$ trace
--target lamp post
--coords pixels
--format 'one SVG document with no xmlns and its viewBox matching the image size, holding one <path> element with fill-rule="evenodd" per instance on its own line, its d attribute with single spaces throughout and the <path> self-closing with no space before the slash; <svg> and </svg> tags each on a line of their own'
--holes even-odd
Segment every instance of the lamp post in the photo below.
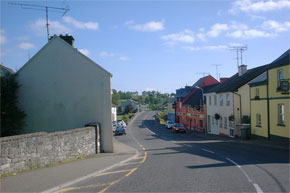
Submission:
<svg viewBox="0 0 290 193">
<path fill-rule="evenodd" d="M 200 89 L 202 92 L 202 98 L 203 112 L 204 117 L 203 122 L 205 123 L 203 123 L 205 131 L 205 137 L 207 135 L 207 131 L 205 119 L 205 112 L 204 97 L 204 92 L 202 88 L 197 86 L 195 86 L 195 88 Z"/>
</svg>

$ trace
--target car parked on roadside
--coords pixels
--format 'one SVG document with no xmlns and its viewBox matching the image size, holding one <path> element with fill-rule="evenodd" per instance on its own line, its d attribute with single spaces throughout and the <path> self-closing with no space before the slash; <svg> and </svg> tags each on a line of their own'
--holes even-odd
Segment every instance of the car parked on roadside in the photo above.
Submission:
<svg viewBox="0 0 290 193">
<path fill-rule="evenodd" d="M 115 135 L 121 135 L 125 134 L 126 136 L 126 126 L 122 126 L 120 125 L 116 127 L 115 131 Z"/>
<path fill-rule="evenodd" d="M 175 126 L 172 127 L 172 131 L 178 133 L 176 132 L 181 132 L 185 133 L 186 131 L 186 129 L 183 124 L 177 123 L 173 125 Z"/>
<path fill-rule="evenodd" d="M 166 121 L 165 127 L 169 129 L 171 129 L 174 125 L 175 124 L 171 121 Z"/>
</svg>

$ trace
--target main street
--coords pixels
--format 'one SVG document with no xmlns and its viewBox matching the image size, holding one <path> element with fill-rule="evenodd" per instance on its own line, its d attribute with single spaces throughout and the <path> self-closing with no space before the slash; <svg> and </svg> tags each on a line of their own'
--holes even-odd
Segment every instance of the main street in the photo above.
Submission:
<svg viewBox="0 0 290 193">
<path fill-rule="evenodd" d="M 190 134 L 172 133 L 172 131 L 156 123 L 154 118 L 155 112 L 142 112 L 134 119 L 127 129 L 127 135 L 120 136 L 116 136 L 118 141 L 138 149 L 138 155 L 133 159 L 116 167 L 111 170 L 70 186 L 57 192 L 260 192 L 289 192 L 289 151 L 280 149 L 234 142 L 234 140 L 216 140 L 199 137 Z"/>
</svg>

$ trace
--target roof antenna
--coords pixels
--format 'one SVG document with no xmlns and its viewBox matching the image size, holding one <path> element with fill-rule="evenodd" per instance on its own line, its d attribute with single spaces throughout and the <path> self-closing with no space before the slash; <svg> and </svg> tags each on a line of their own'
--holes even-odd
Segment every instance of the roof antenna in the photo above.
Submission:
<svg viewBox="0 0 290 193">
<path fill-rule="evenodd" d="M 239 58 L 242 66 L 243 64 L 242 57 L 243 59 L 242 54 L 242 52 L 247 50 L 247 45 L 244 46 L 232 46 L 227 49 L 232 50 L 233 50 L 237 52 L 237 59 L 236 57 L 237 61 L 237 67 L 239 67 Z M 239 51 L 240 53 L 240 58 L 239 55 Z"/>
<path fill-rule="evenodd" d="M 222 66 L 222 64 L 211 64 L 216 66 L 216 78 L 219 82 L 220 77 L 220 73 L 218 71 L 218 66 Z"/>
<path fill-rule="evenodd" d="M 47 36 L 49 42 L 49 27 L 48 14 L 49 10 L 51 12 L 56 12 L 64 14 L 61 16 L 64 16 L 69 10 L 69 8 L 52 7 L 47 6 L 43 6 L 31 4 L 14 3 L 8 3 L 12 5 L 18 5 L 22 7 L 20 8 L 27 9 L 36 10 L 45 11 L 46 13 L 46 20 Z"/>
</svg>

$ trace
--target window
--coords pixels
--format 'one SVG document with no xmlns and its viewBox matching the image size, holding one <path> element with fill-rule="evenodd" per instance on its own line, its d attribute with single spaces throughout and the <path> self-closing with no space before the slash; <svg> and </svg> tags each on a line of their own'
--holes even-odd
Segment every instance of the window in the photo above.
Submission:
<svg viewBox="0 0 290 193">
<path fill-rule="evenodd" d="M 211 96 L 209 96 L 209 105 L 211 105 Z"/>
<path fill-rule="evenodd" d="M 214 125 L 214 122 L 215 118 L 216 117 L 212 116 L 212 125 Z"/>
<path fill-rule="evenodd" d="M 219 98 L 220 102 L 220 106 L 223 106 L 223 95 L 220 95 L 220 100 Z"/>
<path fill-rule="evenodd" d="M 284 79 L 283 72 L 283 70 L 278 70 L 278 86 L 280 86 L 280 81 Z"/>
<path fill-rule="evenodd" d="M 285 113 L 284 108 L 284 104 L 278 104 L 278 124 L 280 124 L 284 125 L 285 122 L 284 111 Z"/>
<path fill-rule="evenodd" d="M 203 128 L 203 120 L 199 120 L 199 124 L 200 128 Z"/>
<path fill-rule="evenodd" d="M 221 115 L 220 120 L 220 128 L 223 128 L 223 117 Z"/>
<path fill-rule="evenodd" d="M 214 99 L 214 104 L 216 107 L 217 103 L 217 96 L 215 94 Z"/>
<path fill-rule="evenodd" d="M 227 129 L 228 127 L 227 121 L 227 117 L 225 117 L 224 120 L 224 128 Z"/>
<path fill-rule="evenodd" d="M 229 106 L 230 106 L 230 95 L 228 94 L 226 94 L 226 105 Z"/>
<path fill-rule="evenodd" d="M 256 114 L 256 126 L 261 127 L 261 115 L 260 114 Z"/>
</svg>

